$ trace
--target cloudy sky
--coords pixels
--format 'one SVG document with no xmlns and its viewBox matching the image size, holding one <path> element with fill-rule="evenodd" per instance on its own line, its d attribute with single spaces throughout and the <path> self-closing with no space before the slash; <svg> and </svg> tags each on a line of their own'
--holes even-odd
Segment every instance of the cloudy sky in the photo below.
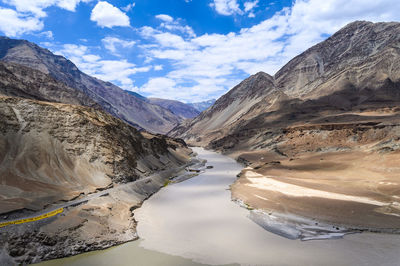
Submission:
<svg viewBox="0 0 400 266">
<path fill-rule="evenodd" d="M 218 97 L 245 78 L 260 71 L 266 72 L 272 75 L 293 57 L 330 35 L 348 23 L 355 20 L 386 21 L 400 21 L 400 0 L 285 0 L 281 1 L 267 0 L 112 0 L 101 1 L 93 0 L 0 0 L 0 32 L 9 37 L 27 39 L 66 57 L 72 61 L 83 71 L 104 80 L 113 82 L 124 89 L 134 91 L 143 95 L 180 100 L 186 102 L 194 102 Z"/>
</svg>

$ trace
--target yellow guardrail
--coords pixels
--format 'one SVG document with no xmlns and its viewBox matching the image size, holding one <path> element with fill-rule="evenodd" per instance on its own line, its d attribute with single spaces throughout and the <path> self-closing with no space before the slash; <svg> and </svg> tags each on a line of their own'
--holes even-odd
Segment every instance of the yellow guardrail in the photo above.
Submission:
<svg viewBox="0 0 400 266">
<path fill-rule="evenodd" d="M 12 221 L 0 223 L 0 228 L 3 227 L 10 225 L 16 224 L 20 224 L 25 223 L 37 221 L 43 219 L 52 217 L 63 212 L 64 208 L 60 208 L 58 209 L 45 214 L 35 217 L 34 217 L 23 219 Z"/>
</svg>

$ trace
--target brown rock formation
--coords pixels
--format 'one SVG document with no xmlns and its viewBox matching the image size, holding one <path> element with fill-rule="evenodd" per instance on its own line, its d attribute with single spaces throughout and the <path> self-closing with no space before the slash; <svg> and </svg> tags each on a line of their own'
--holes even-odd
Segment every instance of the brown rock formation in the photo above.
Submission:
<svg viewBox="0 0 400 266">
<path fill-rule="evenodd" d="M 136 239 L 135 224 L 131 211 L 142 203 L 148 197 L 162 187 L 166 179 L 174 175 L 189 159 L 190 150 L 186 148 L 183 142 L 163 136 L 138 131 L 131 126 L 100 110 L 81 106 L 47 102 L 11 97 L 0 96 L 0 219 L 14 219 L 59 206 L 75 199 L 84 199 L 91 193 L 113 187 L 109 193 L 80 202 L 77 206 L 68 206 L 60 217 L 37 222 L 0 228 L 0 244 L 16 263 L 29 263 L 46 259 L 68 256 L 86 251 L 103 248 Z M 165 173 L 157 175 L 161 170 Z"/>
<path fill-rule="evenodd" d="M 157 133 L 166 133 L 179 123 L 182 119 L 168 110 L 157 105 L 151 104 L 125 91 L 109 82 L 105 82 L 90 76 L 80 71 L 72 62 L 61 56 L 55 55 L 48 50 L 27 41 L 11 39 L 4 37 L 0 37 L 0 60 L 20 65 L 37 70 L 50 76 L 58 82 L 64 84 L 68 87 L 73 88 L 84 95 L 79 98 L 88 97 L 100 106 L 106 111 L 138 128 Z M 92 106 L 91 102 L 88 106 Z"/>
</svg>

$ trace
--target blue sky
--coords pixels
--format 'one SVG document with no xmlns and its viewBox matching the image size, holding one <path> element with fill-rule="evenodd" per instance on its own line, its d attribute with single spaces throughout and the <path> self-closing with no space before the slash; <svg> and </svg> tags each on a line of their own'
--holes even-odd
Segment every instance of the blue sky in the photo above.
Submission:
<svg viewBox="0 0 400 266">
<path fill-rule="evenodd" d="M 259 0 L 125 0 L 118 1 L 76 0 L 0 0 L 0 30 L 2 34 L 14 38 L 22 38 L 36 43 L 66 57 L 72 61 L 84 72 L 115 84 L 125 89 L 135 91 L 145 96 L 149 96 L 181 100 L 185 102 L 193 102 L 219 97 L 239 82 L 250 75 L 262 71 L 272 75 L 292 58 L 306 49 L 324 39 L 348 23 L 355 20 L 386 21 L 400 21 L 400 0 L 287 0 L 281 1 Z"/>
</svg>

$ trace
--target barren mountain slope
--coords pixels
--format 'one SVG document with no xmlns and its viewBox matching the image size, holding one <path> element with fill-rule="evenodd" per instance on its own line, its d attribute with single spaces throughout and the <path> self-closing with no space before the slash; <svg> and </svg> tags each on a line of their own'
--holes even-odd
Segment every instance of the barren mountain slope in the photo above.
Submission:
<svg viewBox="0 0 400 266">
<path fill-rule="evenodd" d="M 242 120 L 244 116 L 251 112 L 251 108 L 257 103 L 261 101 L 266 97 L 273 100 L 279 96 L 279 92 L 275 90 L 273 79 L 270 75 L 261 72 L 250 77 L 242 82 L 216 101 L 211 107 L 189 122 L 181 124 L 172 130 L 169 134 L 173 136 L 178 136 L 183 137 L 188 141 L 197 144 L 207 144 L 210 140 L 225 136 L 232 128 L 238 122 Z"/>
<path fill-rule="evenodd" d="M 210 107 L 215 103 L 216 99 L 210 99 L 212 100 L 203 101 L 201 102 L 189 103 L 187 104 L 191 106 L 200 112 L 202 112 L 209 108 Z"/>
<path fill-rule="evenodd" d="M 153 104 L 158 105 L 164 108 L 169 110 L 176 115 L 183 119 L 193 118 L 197 116 L 197 115 L 201 113 L 193 107 L 185 103 L 173 100 L 157 98 L 148 98 L 148 101 Z"/>
<path fill-rule="evenodd" d="M 148 103 L 110 83 L 99 80 L 82 72 L 70 61 L 61 56 L 55 55 L 48 50 L 24 40 L 15 40 L 4 37 L 0 37 L 0 58 L 2 61 L 15 63 L 38 70 L 71 87 L 79 90 L 88 96 L 105 110 L 111 114 L 139 128 L 158 133 L 166 133 L 182 120 L 179 118 L 168 110 L 159 106 Z"/>
<path fill-rule="evenodd" d="M 355 22 L 348 25 L 325 41 L 311 48 L 288 63 L 266 84 L 261 84 L 256 91 L 249 85 L 242 89 L 252 96 L 241 94 L 232 101 L 228 95 L 235 91 L 237 87 L 217 101 L 215 105 L 192 122 L 175 129 L 171 135 L 184 137 L 190 144 L 207 146 L 235 157 L 249 165 L 232 188 L 233 197 L 240 199 L 253 207 L 263 209 L 268 213 L 275 212 L 288 213 L 364 230 L 395 231 L 400 229 L 400 173 L 398 165 L 400 161 L 400 82 L 400 23 L 383 23 Z M 236 103 L 247 103 L 236 109 Z M 247 80 L 257 80 L 255 75 Z M 248 98 L 257 100 L 250 102 Z M 213 121 L 219 121 L 214 126 Z"/>
<path fill-rule="evenodd" d="M 161 187 L 167 178 L 174 174 L 174 169 L 188 162 L 190 152 L 181 141 L 161 136 L 155 136 L 148 133 L 141 133 L 129 125 L 100 110 L 73 105 L 37 101 L 19 98 L 0 96 L 0 212 L 2 219 L 7 218 L 19 217 L 79 198 L 96 191 L 140 179 L 166 169 L 168 176 L 155 176 L 122 191 L 110 193 L 83 203 L 76 207 L 67 208 L 61 217 L 40 222 L 1 228 L 0 246 L 19 263 L 24 263 L 65 256 L 122 243 L 136 238 L 135 223 L 130 210 L 140 205 L 142 201 Z"/>
<path fill-rule="evenodd" d="M 400 44 L 400 24 L 396 22 L 390 23 L 376 23 L 361 21 L 357 21 L 348 25 L 323 42 L 314 46 L 292 60 L 276 73 L 275 80 L 277 88 L 281 88 L 288 96 L 303 99 L 316 99 L 352 87 L 359 89 L 374 89 L 379 88 L 388 81 L 397 82 L 400 75 L 400 67 L 398 63 Z"/>
<path fill-rule="evenodd" d="M 84 93 L 76 89 L 69 87 L 62 83 L 55 80 L 50 76 L 40 71 L 36 70 L 17 64 L 4 62 L 0 61 L 0 94 L 6 96 L 14 96 L 29 99 L 70 104 L 87 106 L 91 107 L 102 108 Z"/>
<path fill-rule="evenodd" d="M 248 124 L 256 124 L 261 128 L 269 125 L 265 125 L 260 121 L 260 117 L 277 115 L 282 118 L 286 115 L 291 116 L 289 120 L 295 120 L 299 113 L 307 115 L 316 116 L 314 111 L 331 110 L 331 112 L 340 112 L 344 109 L 384 106 L 388 104 L 393 104 L 392 99 L 396 99 L 400 93 L 397 88 L 400 75 L 400 68 L 397 63 L 399 59 L 400 49 L 400 23 L 385 23 L 355 22 L 348 25 L 325 41 L 311 48 L 292 60 L 272 77 L 262 72 L 250 77 L 223 96 L 209 109 L 190 123 L 181 125 L 171 131 L 171 135 L 185 137 L 189 142 L 198 143 L 203 145 L 227 135 L 236 129 L 241 130 Z M 271 120 L 269 116 L 266 122 L 270 124 Z M 283 123 L 288 122 L 286 117 Z"/>
</svg>

